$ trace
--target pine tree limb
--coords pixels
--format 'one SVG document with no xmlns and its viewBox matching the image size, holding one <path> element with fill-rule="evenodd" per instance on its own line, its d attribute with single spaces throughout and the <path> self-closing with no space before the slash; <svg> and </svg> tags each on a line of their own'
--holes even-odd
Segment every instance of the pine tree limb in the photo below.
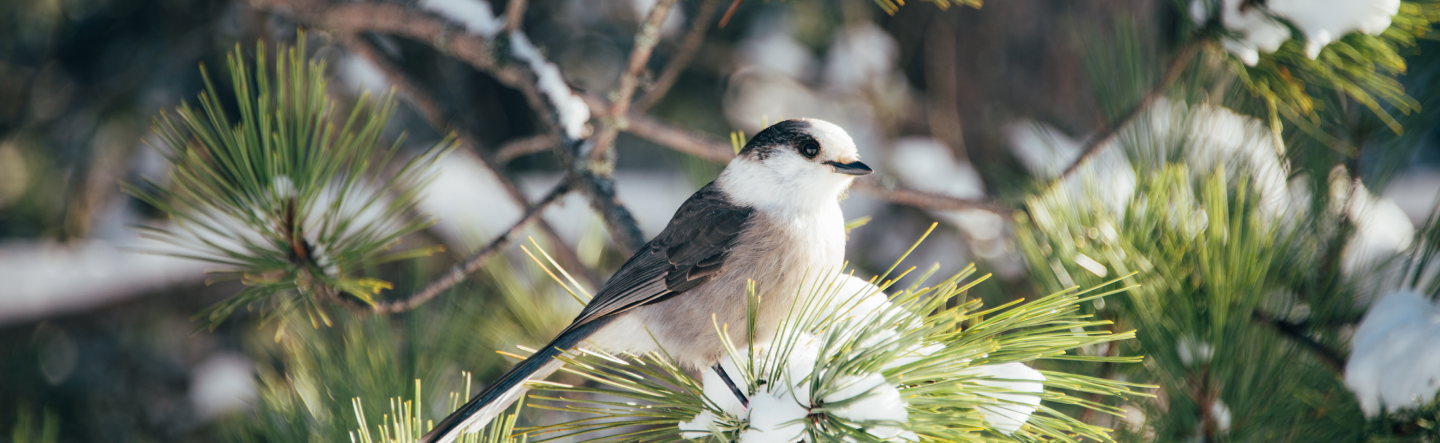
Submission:
<svg viewBox="0 0 1440 443">
<path fill-rule="evenodd" d="M 506 17 L 504 32 L 508 33 L 519 29 L 523 23 L 525 12 L 528 6 L 528 0 L 509 0 L 506 9 L 505 17 Z"/>
<path fill-rule="evenodd" d="M 507 163 L 517 158 L 527 155 L 535 154 L 551 150 L 560 143 L 559 137 L 552 134 L 542 134 L 511 141 L 501 146 L 496 152 L 496 160 L 502 164 Z"/>
<path fill-rule="evenodd" d="M 1252 313 L 1252 319 L 1258 323 L 1272 328 L 1281 335 L 1286 337 L 1312 352 L 1315 357 L 1324 365 L 1342 376 L 1345 372 L 1345 358 L 1340 352 L 1330 348 L 1312 338 L 1306 334 L 1306 325 L 1291 322 L 1276 318 L 1266 313 L 1257 310 Z"/>
<path fill-rule="evenodd" d="M 1082 145 L 1080 155 L 1052 181 L 1051 187 L 1063 181 L 1078 170 L 1084 163 L 1112 140 L 1124 128 L 1141 114 L 1156 100 L 1165 94 L 1190 64 L 1196 53 L 1208 41 L 1198 38 L 1193 38 L 1174 56 L 1161 80 L 1116 121 L 1106 126 L 1098 133 L 1091 137 Z"/>
<path fill-rule="evenodd" d="M 364 41 L 356 34 L 338 34 L 340 40 L 346 47 L 371 61 L 400 92 L 402 96 L 418 110 L 435 129 L 442 132 L 455 131 L 460 133 L 459 142 L 467 149 L 477 154 L 496 177 L 510 198 L 520 207 L 528 206 L 528 199 L 515 180 L 503 170 L 503 161 L 493 159 L 472 142 L 477 139 L 468 127 L 446 123 L 457 119 L 448 118 L 430 91 L 417 85 L 412 76 L 387 58 L 372 44 Z M 598 287 L 600 280 L 578 257 L 577 253 L 562 240 L 552 226 L 542 218 L 537 224 L 538 228 L 554 247 L 557 258 L 567 269 L 571 269 L 593 286 Z M 547 148 L 555 145 L 556 136 L 547 136 L 551 141 Z"/>
<path fill-rule="evenodd" d="M 594 144 L 588 155 L 592 161 L 599 161 L 605 158 L 612 148 L 620 130 L 624 129 L 634 93 L 639 84 L 639 79 L 646 67 L 656 45 L 660 39 L 660 31 L 676 0 L 657 0 L 634 39 L 634 47 L 631 52 L 627 67 L 620 77 L 617 88 L 613 92 L 607 119 L 602 119 L 602 127 L 593 139 Z"/>
<path fill-rule="evenodd" d="M 558 200 L 570 191 L 570 182 L 562 181 L 543 198 L 529 207 L 521 218 L 504 233 L 463 261 L 452 266 L 450 270 L 413 294 L 397 299 L 377 303 L 369 309 L 377 313 L 398 313 L 413 309 L 466 279 L 471 274 L 480 269 L 486 260 L 505 248 L 519 232 L 538 219 L 547 207 Z"/>
<path fill-rule="evenodd" d="M 719 0 L 702 0 L 694 16 L 693 23 L 682 42 L 657 78 L 643 95 L 632 105 L 636 111 L 642 112 L 647 110 L 666 95 L 680 75 L 688 67 L 701 46 L 711 26 L 712 18 L 718 9 Z"/>
</svg>

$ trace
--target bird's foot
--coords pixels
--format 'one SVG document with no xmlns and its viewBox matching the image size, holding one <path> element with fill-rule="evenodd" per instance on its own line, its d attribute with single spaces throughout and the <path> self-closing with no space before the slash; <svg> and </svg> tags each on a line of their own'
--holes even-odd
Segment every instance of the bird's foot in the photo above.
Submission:
<svg viewBox="0 0 1440 443">
<path fill-rule="evenodd" d="M 748 399 L 742 390 L 738 388 L 734 381 L 727 374 L 722 365 L 717 363 L 712 368 L 721 378 L 744 407 L 748 408 Z"/>
</svg>

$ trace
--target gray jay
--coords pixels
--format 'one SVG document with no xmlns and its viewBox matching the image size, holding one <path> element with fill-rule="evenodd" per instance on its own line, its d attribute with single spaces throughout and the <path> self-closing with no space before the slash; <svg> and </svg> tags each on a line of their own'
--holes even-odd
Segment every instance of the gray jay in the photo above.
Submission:
<svg viewBox="0 0 1440 443">
<path fill-rule="evenodd" d="M 451 443 L 463 432 L 476 432 L 525 393 L 527 381 L 542 379 L 562 366 L 555 356 L 580 346 L 639 355 L 662 348 L 682 365 L 693 370 L 715 369 L 744 403 L 744 395 L 717 364 L 727 352 L 713 324 L 747 325 L 747 281 L 754 280 L 759 301 L 754 335 L 757 343 L 769 342 L 807 281 L 815 281 L 818 272 L 837 272 L 843 263 L 846 234 L 838 199 L 855 178 L 873 171 L 860 161 L 853 141 L 839 126 L 813 118 L 781 121 L 757 133 L 714 181 L 695 192 L 675 213 L 666 228 L 619 268 L 569 326 L 545 346 L 484 389 L 421 439 L 422 443 Z M 728 332 L 731 343 L 748 344 L 746 328 L 731 327 Z"/>
</svg>

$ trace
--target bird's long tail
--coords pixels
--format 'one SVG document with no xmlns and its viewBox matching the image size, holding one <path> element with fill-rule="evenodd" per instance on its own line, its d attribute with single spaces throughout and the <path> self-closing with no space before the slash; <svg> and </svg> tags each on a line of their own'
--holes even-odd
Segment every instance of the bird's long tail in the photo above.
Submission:
<svg viewBox="0 0 1440 443">
<path fill-rule="evenodd" d="M 600 320 L 571 329 L 558 336 L 550 343 L 517 365 L 438 424 L 416 443 L 453 443 L 461 435 L 468 432 L 477 432 L 521 397 L 528 391 L 527 381 L 543 379 L 561 367 L 563 363 L 555 357 L 579 344 L 607 321 Z"/>
</svg>

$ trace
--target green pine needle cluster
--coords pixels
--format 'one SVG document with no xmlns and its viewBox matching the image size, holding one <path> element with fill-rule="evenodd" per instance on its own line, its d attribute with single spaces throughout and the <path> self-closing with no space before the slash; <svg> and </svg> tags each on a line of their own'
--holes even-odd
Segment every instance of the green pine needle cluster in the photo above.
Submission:
<svg viewBox="0 0 1440 443">
<path fill-rule="evenodd" d="M 1338 93 L 1366 107 L 1394 133 L 1403 133 L 1403 126 L 1392 113 L 1408 115 L 1420 110 L 1419 102 L 1407 95 L 1397 76 L 1407 72 L 1403 52 L 1415 46 L 1417 38 L 1430 38 L 1434 22 L 1440 21 L 1440 3 L 1430 1 L 1402 2 L 1390 28 L 1376 36 L 1359 33 L 1351 33 L 1324 47 L 1314 60 L 1305 54 L 1303 34 L 1292 29 L 1294 36 L 1273 53 L 1261 53 L 1255 66 L 1247 66 L 1236 57 L 1227 55 L 1228 63 L 1248 92 L 1268 108 L 1272 120 L 1281 118 L 1342 153 L 1353 156 L 1355 148 L 1342 138 L 1332 134 L 1319 113 L 1327 112 L 1329 97 Z M 1196 31 L 1196 36 L 1210 50 L 1223 53 L 1218 40 L 1234 34 L 1221 24 L 1216 13 Z"/>
<path fill-rule="evenodd" d="M 923 0 L 933 4 L 943 10 L 945 10 L 952 6 L 966 6 L 979 9 L 983 4 L 983 0 Z M 898 12 L 899 8 L 905 5 L 905 0 L 874 0 L 877 5 L 886 13 L 892 15 Z"/>
<path fill-rule="evenodd" d="M 271 63 L 262 42 L 252 68 L 239 47 L 228 57 L 231 95 L 223 96 L 202 66 L 206 88 L 199 98 L 200 110 L 187 104 L 156 119 L 154 131 L 162 141 L 158 147 L 172 167 L 165 182 L 146 181 L 144 186 L 126 185 L 126 190 L 168 214 L 173 225 L 142 227 L 146 234 L 176 247 L 152 252 L 216 263 L 227 269 L 213 272 L 209 282 L 238 280 L 247 287 L 240 293 L 208 309 L 199 316 L 212 327 L 242 307 L 259 304 L 270 318 L 287 318 L 290 311 L 302 312 L 311 324 L 331 324 L 322 302 L 372 303 L 380 290 L 392 288 L 389 282 L 365 276 L 365 271 L 378 264 L 434 253 L 434 249 L 392 252 L 401 237 L 432 225 L 433 219 L 416 213 L 417 194 L 430 177 L 430 165 L 455 145 L 449 139 L 399 162 L 401 139 L 387 145 L 382 142 L 386 123 L 394 110 L 393 92 L 374 100 L 365 94 L 345 116 L 326 91 L 325 64 L 306 58 L 303 33 L 300 47 L 279 46 Z M 226 113 L 227 98 L 233 98 L 239 115 Z"/>
<path fill-rule="evenodd" d="M 1320 323 L 1332 316 L 1326 312 L 1355 304 L 1353 299 L 1297 292 L 1304 287 L 1293 279 L 1321 266 L 1317 234 L 1301 208 L 1278 214 L 1261 209 L 1263 198 L 1246 175 L 1221 166 L 1207 171 L 1161 155 L 1157 165 L 1138 162 L 1136 191 L 1118 214 L 1110 202 L 1058 188 L 1026 200 L 1027 214 L 1017 220 L 1017 242 L 1043 288 L 1058 288 L 1104 282 L 1104 273 L 1135 274 L 1139 287 L 1092 311 L 1098 316 L 1141 331 L 1129 350 L 1147 357 L 1146 364 L 1106 374 L 1159 385 L 1166 401 L 1131 404 L 1148 418 L 1126 438 L 1138 441 L 1274 439 L 1280 441 L 1336 441 L 1347 435 L 1355 437 L 1361 417 L 1358 406 L 1329 365 L 1309 347 L 1283 335 L 1266 318 L 1290 319 L 1305 315 Z M 1176 141 L 1134 131 L 1121 137 L 1132 152 L 1143 151 L 1136 145 L 1169 146 Z M 1336 336 L 1314 335 L 1320 346 L 1336 346 Z"/>
</svg>

